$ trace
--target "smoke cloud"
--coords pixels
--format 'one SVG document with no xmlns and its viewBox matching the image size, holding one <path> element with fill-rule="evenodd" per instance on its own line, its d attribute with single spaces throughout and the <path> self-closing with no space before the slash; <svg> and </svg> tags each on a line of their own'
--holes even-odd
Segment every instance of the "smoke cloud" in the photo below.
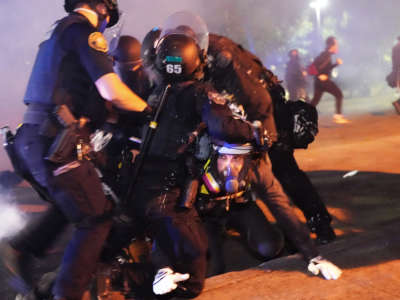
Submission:
<svg viewBox="0 0 400 300">
<path fill-rule="evenodd" d="M 0 189 L 0 240 L 9 237 L 13 235 L 22 229 L 26 225 L 28 216 L 16 205 L 15 198 L 10 192 Z"/>
</svg>

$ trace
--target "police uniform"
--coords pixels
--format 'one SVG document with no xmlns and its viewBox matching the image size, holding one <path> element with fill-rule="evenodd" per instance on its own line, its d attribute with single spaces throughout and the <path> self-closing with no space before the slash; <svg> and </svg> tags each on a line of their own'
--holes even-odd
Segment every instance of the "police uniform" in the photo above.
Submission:
<svg viewBox="0 0 400 300">
<path fill-rule="evenodd" d="M 291 114 L 289 106 L 285 103 L 285 99 L 282 94 L 278 94 L 273 98 L 274 112 L 274 116 L 279 134 L 278 140 L 274 144 L 269 150 L 269 156 L 271 160 L 273 173 L 280 182 L 286 192 L 290 197 L 293 202 L 302 212 L 306 218 L 309 229 L 313 232 L 317 234 L 317 240 L 323 244 L 327 243 L 335 239 L 335 234 L 330 225 L 332 219 L 325 205 L 316 189 L 305 172 L 300 169 L 294 156 L 293 129 L 293 115 Z"/>
<path fill-rule="evenodd" d="M 59 273 L 53 288 L 54 295 L 72 299 L 79 299 L 87 287 L 104 242 L 111 227 L 110 212 L 112 205 L 103 192 L 100 180 L 92 162 L 86 160 L 76 161 L 75 151 L 69 159 L 75 162 L 75 167 L 55 177 L 54 172 L 64 164 L 53 163 L 45 159 L 52 144 L 56 137 L 53 126 L 48 125 L 55 105 L 66 104 L 77 120 L 83 116 L 91 121 L 89 131 L 103 122 L 106 115 L 104 101 L 98 95 L 94 82 L 102 76 L 113 71 L 112 61 L 107 56 L 108 47 L 104 36 L 94 28 L 85 17 L 77 13 L 73 13 L 57 22 L 50 38 L 41 43 L 23 102 L 28 106 L 22 126 L 17 132 L 15 142 L 17 154 L 39 184 L 46 189 L 54 203 L 52 208 L 36 225 L 30 226 L 18 236 L 9 242 L 16 250 L 37 255 L 43 254 L 47 248 L 59 235 L 67 223 L 75 224 L 76 229 L 66 249 Z"/>
<path fill-rule="evenodd" d="M 239 120 L 233 119 L 229 109 L 209 85 L 198 81 L 186 81 L 173 84 L 167 97 L 165 105 L 160 115 L 159 124 L 154 136 L 133 194 L 134 198 L 129 202 L 131 214 L 139 218 L 143 217 L 155 242 L 157 251 L 153 253 L 152 261 L 158 269 L 169 266 L 176 272 L 189 273 L 191 278 L 179 284 L 185 291 L 185 296 L 195 296 L 199 294 L 203 287 L 206 270 L 206 262 L 207 240 L 199 217 L 194 207 L 184 208 L 180 207 L 186 179 L 190 176 L 186 163 L 187 159 L 194 155 L 189 149 L 182 153 L 179 149 L 188 143 L 187 137 L 204 121 L 211 136 L 234 142 L 245 140 L 249 141 L 253 139 L 251 126 Z M 158 88 L 154 93 L 156 100 L 161 93 Z M 154 98 L 152 94 L 149 101 Z"/>
<path fill-rule="evenodd" d="M 275 92 L 272 87 L 277 86 L 278 80 L 271 72 L 265 69 L 259 59 L 236 43 L 225 37 L 210 33 L 210 43 L 208 52 L 210 64 L 207 72 L 209 80 L 214 84 L 219 92 L 225 91 L 233 97 L 238 104 L 242 105 L 249 121 L 260 120 L 268 132 L 270 142 L 275 142 L 277 138 L 277 133 L 273 115 L 273 107 L 271 97 Z M 310 237 L 307 228 L 299 221 L 290 204 L 290 200 L 284 192 L 281 185 L 272 172 L 271 163 L 267 153 L 259 159 L 254 161 L 249 173 L 252 190 L 256 192 L 257 196 L 266 204 L 290 240 L 294 243 L 296 248 L 302 253 L 306 262 L 319 254 Z"/>
</svg>

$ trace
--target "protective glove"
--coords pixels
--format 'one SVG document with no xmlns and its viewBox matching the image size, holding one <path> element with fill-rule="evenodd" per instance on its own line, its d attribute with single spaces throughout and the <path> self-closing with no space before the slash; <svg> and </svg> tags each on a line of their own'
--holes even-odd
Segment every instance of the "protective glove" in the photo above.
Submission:
<svg viewBox="0 0 400 300">
<path fill-rule="evenodd" d="M 335 280 L 339 278 L 340 277 L 342 272 L 341 269 L 329 261 L 325 259 L 321 256 L 317 256 L 309 261 L 308 270 L 309 271 L 315 275 L 318 275 L 320 272 L 326 280 L 331 280 L 331 279 Z"/>
<path fill-rule="evenodd" d="M 176 289 L 178 285 L 179 282 L 189 279 L 190 275 L 186 273 L 187 274 L 183 274 L 175 272 L 171 269 L 171 268 L 167 267 L 165 268 L 159 269 L 156 275 L 155 276 L 153 283 L 153 292 L 157 295 L 163 295 L 168 293 Z"/>
</svg>

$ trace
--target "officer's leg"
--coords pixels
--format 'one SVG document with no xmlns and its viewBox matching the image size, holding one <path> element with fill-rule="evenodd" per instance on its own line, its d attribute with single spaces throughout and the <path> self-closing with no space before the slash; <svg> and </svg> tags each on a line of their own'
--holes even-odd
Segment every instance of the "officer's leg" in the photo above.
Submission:
<svg viewBox="0 0 400 300">
<path fill-rule="evenodd" d="M 333 230 L 330 226 L 331 221 L 331 217 L 326 207 L 317 191 L 307 175 L 299 168 L 294 156 L 294 151 L 283 151 L 273 148 L 269 150 L 269 154 L 272 164 L 273 173 L 280 182 L 283 188 L 297 207 L 302 211 L 307 221 L 307 223 L 311 231 L 317 233 L 318 239 L 321 243 L 326 243 L 333 240 L 335 238 L 335 234 Z"/>
<path fill-rule="evenodd" d="M 270 161 L 266 153 L 261 159 L 253 163 L 249 173 L 253 191 L 255 191 L 257 195 L 269 208 L 284 232 L 302 254 L 306 260 L 308 260 L 318 255 L 318 252 L 309 236 L 309 232 L 304 224 L 301 223 L 290 204 L 289 198 L 284 192 L 280 184 L 273 174 Z"/>
<path fill-rule="evenodd" d="M 81 166 L 54 178 L 54 185 L 51 190 L 53 197 L 64 214 L 71 222 L 75 223 L 76 229 L 71 239 L 66 248 L 60 270 L 53 288 L 53 293 L 58 297 L 64 297 L 69 300 L 81 299 L 83 292 L 87 288 L 92 274 L 95 269 L 101 250 L 112 224 L 110 216 L 111 206 L 110 201 L 106 198 L 103 192 L 100 180 L 93 166 L 90 162 L 84 161 Z"/>
<path fill-rule="evenodd" d="M 167 266 L 172 266 L 173 272 L 185 273 L 189 273 L 191 278 L 179 284 L 181 288 L 175 289 L 174 294 L 181 295 L 187 297 L 195 297 L 200 293 L 204 285 L 207 263 L 206 257 L 207 251 L 207 238 L 201 221 L 194 208 L 188 209 L 183 209 L 177 208 L 180 190 L 177 188 L 160 193 L 155 191 L 152 196 L 150 191 L 143 190 L 142 193 L 135 195 L 138 199 L 145 200 L 151 198 L 151 202 L 147 207 L 147 215 L 150 219 L 151 227 L 150 231 L 156 244 L 164 255 L 152 256 L 152 261 L 158 270 Z"/>
<path fill-rule="evenodd" d="M 282 233 L 268 221 L 266 217 L 254 201 L 247 202 L 249 203 L 233 205 L 231 209 L 228 221 L 227 226 L 236 229 L 246 241 L 251 251 L 264 260 L 268 260 L 277 256 L 281 251 L 284 245 L 284 239 Z"/>
<path fill-rule="evenodd" d="M 68 221 L 60 210 L 55 206 L 50 206 L 48 210 L 40 217 L 30 222 L 19 234 L 9 240 L 11 246 L 15 249 L 21 252 L 26 252 L 40 258 L 46 254 L 46 250 L 50 248 L 59 236 L 59 235 L 65 228 L 68 223 Z"/>
<path fill-rule="evenodd" d="M 25 293 L 31 284 L 31 272 L 29 269 L 31 255 L 38 256 L 42 256 L 64 228 L 67 222 L 65 218 L 59 210 L 55 207 L 51 207 L 48 211 L 43 214 L 39 219 L 29 223 L 25 229 L 9 240 L 9 244 L 3 243 L 1 249 L 2 255 L 2 259 L 6 261 L 6 265 L 11 273 L 11 285 L 21 292 Z M 51 180 L 51 170 L 49 165 L 43 158 L 47 150 L 50 141 L 42 136 L 38 135 L 39 125 L 24 124 L 17 132 L 15 139 L 15 152 L 20 164 L 24 166 L 24 171 L 28 172 L 33 178 L 46 192 Z"/>
<path fill-rule="evenodd" d="M 206 216 L 202 218 L 205 229 L 207 233 L 208 241 L 208 256 L 209 254 L 208 265 L 207 276 L 213 276 L 224 273 L 226 268 L 225 263 L 223 252 L 224 237 L 226 217 L 222 217 Z"/>
</svg>

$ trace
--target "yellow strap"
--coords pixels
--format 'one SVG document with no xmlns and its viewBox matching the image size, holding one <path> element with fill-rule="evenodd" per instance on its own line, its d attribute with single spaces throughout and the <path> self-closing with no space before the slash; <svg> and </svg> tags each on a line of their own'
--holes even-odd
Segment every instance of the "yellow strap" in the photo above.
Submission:
<svg viewBox="0 0 400 300">
<path fill-rule="evenodd" d="M 149 125 L 149 127 L 153 129 L 157 128 L 158 124 L 156 121 L 151 121 Z"/>
<path fill-rule="evenodd" d="M 219 197 L 209 199 L 212 200 L 217 200 L 215 201 L 230 199 L 228 200 L 232 199 L 237 198 L 241 196 L 245 193 L 246 190 L 243 190 L 239 192 L 234 194 L 231 194 Z"/>
</svg>

